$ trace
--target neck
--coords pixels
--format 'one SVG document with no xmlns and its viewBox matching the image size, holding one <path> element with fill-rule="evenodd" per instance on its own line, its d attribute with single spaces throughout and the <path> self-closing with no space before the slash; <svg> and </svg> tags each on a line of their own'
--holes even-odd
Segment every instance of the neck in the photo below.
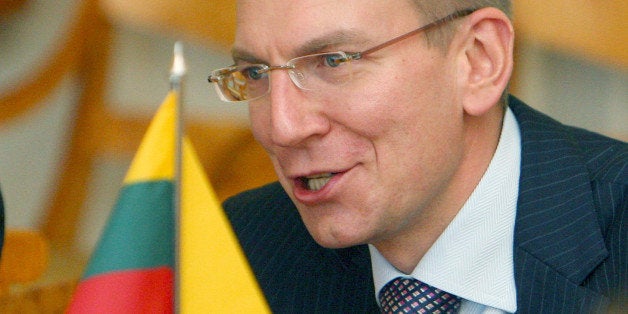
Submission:
<svg viewBox="0 0 628 314">
<path fill-rule="evenodd" d="M 451 222 L 463 206 L 483 176 L 491 161 L 499 141 L 504 112 L 503 108 L 497 106 L 481 117 L 465 116 L 465 151 L 459 168 L 453 176 L 450 183 L 441 195 L 432 201 L 430 205 L 420 210 L 412 223 L 411 227 L 394 237 L 373 243 L 380 253 L 395 267 L 400 271 L 407 274 L 411 274 L 422 258 Z"/>
</svg>

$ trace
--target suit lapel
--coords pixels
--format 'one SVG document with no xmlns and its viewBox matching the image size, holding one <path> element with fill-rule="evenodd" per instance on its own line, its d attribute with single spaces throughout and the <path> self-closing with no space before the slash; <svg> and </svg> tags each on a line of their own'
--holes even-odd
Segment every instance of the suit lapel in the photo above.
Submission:
<svg viewBox="0 0 628 314">
<path fill-rule="evenodd" d="M 607 302 L 604 298 L 580 286 L 585 279 L 602 260 L 608 255 L 595 212 L 589 177 L 585 163 L 566 129 L 558 123 L 526 106 L 513 97 L 510 101 L 510 106 L 516 116 L 521 130 L 522 146 L 522 161 L 514 240 L 515 278 L 517 289 L 518 312 L 544 312 L 553 313 L 590 311 L 601 305 L 598 301 Z"/>
</svg>

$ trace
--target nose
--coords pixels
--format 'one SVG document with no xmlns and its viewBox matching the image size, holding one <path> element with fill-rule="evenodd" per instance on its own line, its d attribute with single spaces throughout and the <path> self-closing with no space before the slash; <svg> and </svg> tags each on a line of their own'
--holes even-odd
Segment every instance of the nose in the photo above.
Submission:
<svg viewBox="0 0 628 314">
<path fill-rule="evenodd" d="M 320 100 L 308 95 L 311 91 L 303 90 L 296 86 L 286 71 L 273 71 L 271 80 L 270 99 L 270 111 L 271 139 L 277 145 L 284 147 L 292 147 L 306 144 L 309 139 L 326 134 L 330 128 L 330 124 L 329 120 L 324 113 L 324 105 Z"/>
</svg>

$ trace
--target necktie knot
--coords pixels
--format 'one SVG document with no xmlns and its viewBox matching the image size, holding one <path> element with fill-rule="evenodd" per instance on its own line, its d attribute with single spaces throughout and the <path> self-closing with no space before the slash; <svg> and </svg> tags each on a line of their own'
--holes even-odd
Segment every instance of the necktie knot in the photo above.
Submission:
<svg viewBox="0 0 628 314">
<path fill-rule="evenodd" d="M 413 278 L 409 278 L 397 277 L 386 284 L 379 293 L 379 299 L 383 313 L 457 313 L 460 306 L 460 298 L 439 289 L 423 283 Z"/>
</svg>

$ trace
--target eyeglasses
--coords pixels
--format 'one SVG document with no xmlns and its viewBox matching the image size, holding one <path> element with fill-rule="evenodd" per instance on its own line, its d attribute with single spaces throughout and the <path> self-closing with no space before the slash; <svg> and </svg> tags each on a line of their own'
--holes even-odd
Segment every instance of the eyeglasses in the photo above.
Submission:
<svg viewBox="0 0 628 314">
<path fill-rule="evenodd" d="M 274 70 L 287 70 L 292 82 L 302 90 L 321 90 L 346 83 L 352 79 L 353 73 L 351 62 L 360 59 L 369 54 L 394 44 L 421 32 L 471 14 L 476 9 L 467 9 L 465 10 L 457 11 L 445 17 L 420 27 L 412 31 L 361 52 L 346 52 L 342 51 L 319 53 L 298 57 L 290 60 L 284 65 L 273 66 L 262 64 L 254 64 L 236 65 L 212 71 L 208 78 L 209 83 L 213 83 L 218 94 L 223 101 L 232 102 L 252 101 L 262 97 L 270 92 L 270 72 Z"/>
</svg>

